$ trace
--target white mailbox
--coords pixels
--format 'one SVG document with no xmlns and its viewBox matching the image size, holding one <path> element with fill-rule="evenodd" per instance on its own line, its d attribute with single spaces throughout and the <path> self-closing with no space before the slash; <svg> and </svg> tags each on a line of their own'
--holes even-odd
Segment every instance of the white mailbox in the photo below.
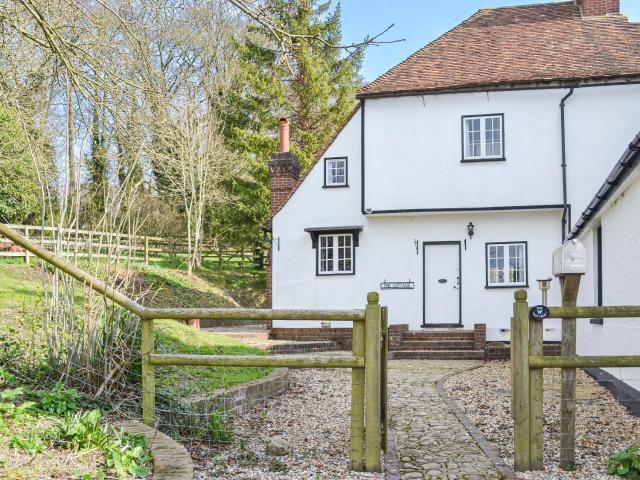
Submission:
<svg viewBox="0 0 640 480">
<path fill-rule="evenodd" d="M 587 265 L 587 256 L 586 249 L 582 242 L 576 239 L 572 239 L 556 249 L 553 254 L 553 274 L 556 276 L 567 274 L 585 274 Z"/>
</svg>

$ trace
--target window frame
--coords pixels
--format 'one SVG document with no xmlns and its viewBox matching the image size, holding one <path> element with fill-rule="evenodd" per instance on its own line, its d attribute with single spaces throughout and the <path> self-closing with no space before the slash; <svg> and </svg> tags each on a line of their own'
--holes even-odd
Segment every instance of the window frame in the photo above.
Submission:
<svg viewBox="0 0 640 480">
<path fill-rule="evenodd" d="M 505 130 L 504 113 L 493 113 L 489 114 L 465 115 L 461 116 L 461 162 L 464 163 L 485 162 L 502 161 L 506 161 L 505 144 Z M 485 134 L 485 122 L 481 120 L 480 125 L 481 155 L 470 157 L 466 155 L 467 138 L 465 126 L 466 120 L 473 119 L 485 119 L 488 117 L 500 118 L 501 132 L 501 154 L 497 155 L 487 156 L 485 153 L 486 149 Z"/>
<path fill-rule="evenodd" d="M 324 169 L 323 184 L 323 188 L 344 188 L 349 187 L 348 180 L 348 156 L 338 156 L 336 157 L 324 157 Z M 344 160 L 345 166 L 345 175 L 344 183 L 339 183 L 331 184 L 327 183 L 327 162 L 333 160 Z"/>
<path fill-rule="evenodd" d="M 338 231 L 336 232 L 327 232 L 319 233 L 317 237 L 316 258 L 316 276 L 355 275 L 356 269 L 355 259 L 356 251 L 356 239 L 354 233 L 349 231 Z M 332 259 L 336 268 L 339 260 L 338 253 L 339 248 L 341 248 L 338 244 L 338 237 L 343 236 L 350 238 L 351 260 L 351 269 L 348 271 L 321 271 L 320 267 L 322 244 L 322 238 L 327 237 L 333 237 L 333 244 L 331 248 L 333 252 L 333 257 Z"/>
<path fill-rule="evenodd" d="M 486 280 L 485 289 L 508 288 L 529 288 L 528 276 L 529 272 L 528 263 L 528 241 L 509 241 L 507 242 L 485 242 L 485 282 Z M 494 284 L 490 283 L 489 278 L 490 267 L 489 262 L 489 250 L 490 246 L 502 246 L 507 247 L 511 245 L 524 245 L 524 265 L 525 275 L 524 282 L 506 283 Z M 508 266 L 508 254 L 504 261 L 506 266 Z"/>
</svg>

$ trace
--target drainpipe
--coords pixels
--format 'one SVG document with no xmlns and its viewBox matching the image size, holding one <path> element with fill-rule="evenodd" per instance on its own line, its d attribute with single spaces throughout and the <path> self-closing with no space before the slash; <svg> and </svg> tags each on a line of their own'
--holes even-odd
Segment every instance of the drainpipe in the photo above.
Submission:
<svg viewBox="0 0 640 480">
<path fill-rule="evenodd" d="M 561 125 L 561 135 L 562 157 L 562 161 L 561 165 L 562 171 L 563 205 L 562 226 L 562 241 L 565 241 L 567 233 L 567 223 L 571 224 L 571 214 L 568 208 L 567 181 L 566 149 L 565 126 L 565 101 L 574 93 L 575 87 L 571 87 L 568 93 L 562 98 L 560 103 Z"/>
</svg>

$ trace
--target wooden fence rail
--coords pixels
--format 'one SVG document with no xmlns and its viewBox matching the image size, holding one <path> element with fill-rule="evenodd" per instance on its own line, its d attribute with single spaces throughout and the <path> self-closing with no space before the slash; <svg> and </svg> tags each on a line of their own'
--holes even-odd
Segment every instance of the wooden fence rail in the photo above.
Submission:
<svg viewBox="0 0 640 480">
<path fill-rule="evenodd" d="M 146 263 L 178 258 L 176 256 L 188 254 L 188 239 L 184 237 L 167 237 L 136 235 L 70 228 L 60 228 L 47 226 L 4 224 L 9 228 L 20 233 L 26 238 L 48 248 L 59 245 L 60 256 L 78 258 L 118 258 L 124 260 L 140 260 Z M 242 268 L 261 265 L 266 254 L 265 250 L 247 245 L 237 245 L 226 243 L 222 239 L 212 238 L 204 241 L 201 250 L 202 258 L 214 258 L 220 268 L 230 265 Z M 32 254 L 25 248 L 14 249 L 11 244 L 6 244 L 0 251 L 0 257 L 23 257 L 27 264 Z"/>
<path fill-rule="evenodd" d="M 640 367 L 640 355 L 622 356 L 581 356 L 575 355 L 543 356 L 543 320 L 530 320 L 526 290 L 517 290 L 515 294 L 513 325 L 511 337 L 512 353 L 512 398 L 514 425 L 514 465 L 516 471 L 543 470 L 543 368 L 562 368 L 566 369 L 596 367 Z M 550 307 L 548 318 L 577 319 L 610 317 L 627 318 L 640 317 L 640 306 L 605 306 L 583 307 L 568 306 L 564 307 Z M 570 428 L 565 430 L 561 429 L 561 436 L 566 437 L 560 447 L 572 451 L 561 451 L 561 460 L 574 458 L 575 430 Z M 567 462 L 564 468 L 574 466 Z M 570 408 L 575 412 L 575 405 Z"/>
<path fill-rule="evenodd" d="M 257 309 L 171 308 L 147 308 L 75 266 L 70 264 L 28 238 L 0 223 L 0 234 L 23 248 L 141 318 L 142 411 L 144 424 L 155 427 L 155 366 L 168 365 L 259 367 L 263 366 L 297 368 L 350 368 L 352 376 L 350 452 L 351 465 L 353 470 L 379 471 L 381 466 L 382 433 L 381 424 L 382 413 L 387 409 L 381 405 L 385 400 L 386 385 L 382 387 L 381 380 L 386 378 L 386 362 L 381 357 L 383 351 L 386 356 L 386 349 L 381 348 L 383 338 L 388 338 L 386 309 L 380 306 L 378 292 L 369 292 L 365 310 L 279 310 Z M 262 320 L 324 320 L 353 322 L 353 353 L 349 356 L 337 355 L 333 356 L 315 355 L 285 356 L 160 354 L 154 352 L 154 320 L 165 319 L 206 318 L 211 319 Z"/>
</svg>

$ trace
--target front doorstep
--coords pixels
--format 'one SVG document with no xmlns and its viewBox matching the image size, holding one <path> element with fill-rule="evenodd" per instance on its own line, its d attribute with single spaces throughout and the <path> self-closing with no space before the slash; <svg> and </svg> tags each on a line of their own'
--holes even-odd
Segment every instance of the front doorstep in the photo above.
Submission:
<svg viewBox="0 0 640 480">
<path fill-rule="evenodd" d="M 463 328 L 463 324 L 456 324 L 445 323 L 441 324 L 424 324 L 419 327 L 422 328 L 426 328 L 424 329 L 435 328 Z"/>
</svg>

